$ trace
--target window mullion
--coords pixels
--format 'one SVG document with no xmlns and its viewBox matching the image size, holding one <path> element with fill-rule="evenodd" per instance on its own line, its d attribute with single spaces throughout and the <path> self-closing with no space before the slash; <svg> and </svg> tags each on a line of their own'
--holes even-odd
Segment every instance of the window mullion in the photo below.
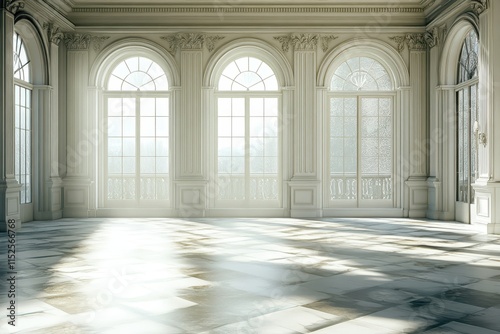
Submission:
<svg viewBox="0 0 500 334">
<path fill-rule="evenodd" d="M 140 204 L 141 186 L 141 172 L 140 174 L 141 166 L 140 161 L 141 157 L 140 146 L 140 140 L 141 136 L 140 129 L 140 98 L 137 94 L 135 97 L 135 129 L 136 127 L 135 136 L 135 142 L 136 144 L 135 153 L 136 169 L 135 167 L 136 187 L 136 200 L 137 204 Z"/>
<path fill-rule="evenodd" d="M 357 132 L 356 136 L 357 148 L 356 156 L 357 160 L 357 171 L 356 169 L 357 175 L 357 207 L 360 207 L 362 194 L 362 176 L 361 172 L 362 160 L 362 153 L 361 144 L 362 130 L 361 107 L 361 96 L 357 96 L 357 108 L 356 112 L 357 124 Z"/>
<path fill-rule="evenodd" d="M 245 195 L 246 203 L 250 203 L 250 149 L 249 151 L 250 143 L 250 117 L 249 106 L 250 104 L 249 99 L 250 99 L 247 95 L 245 98 L 245 156 Z"/>
</svg>

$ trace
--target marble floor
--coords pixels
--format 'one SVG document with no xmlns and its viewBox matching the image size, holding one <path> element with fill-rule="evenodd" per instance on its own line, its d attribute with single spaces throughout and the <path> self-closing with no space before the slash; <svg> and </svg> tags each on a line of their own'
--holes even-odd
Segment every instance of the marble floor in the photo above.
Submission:
<svg viewBox="0 0 500 334">
<path fill-rule="evenodd" d="M 0 233 L 1 279 L 1 333 L 115 333 L 119 334 L 154 333 L 274 334 L 311 333 L 319 334 L 438 333 L 462 333 L 485 334 L 500 333 L 500 236 L 486 235 L 465 224 L 404 219 L 330 219 L 312 220 L 290 219 L 65 219 L 56 221 L 26 223 L 16 236 L 15 290 L 16 327 L 8 325 L 9 281 L 6 233 Z"/>
</svg>

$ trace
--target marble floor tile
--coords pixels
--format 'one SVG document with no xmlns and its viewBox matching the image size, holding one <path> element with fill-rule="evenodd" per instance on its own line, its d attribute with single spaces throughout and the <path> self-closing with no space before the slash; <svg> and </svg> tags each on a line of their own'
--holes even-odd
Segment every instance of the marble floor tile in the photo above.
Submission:
<svg viewBox="0 0 500 334">
<path fill-rule="evenodd" d="M 184 334 L 290 334 L 317 333 L 321 334 L 434 333 L 500 334 L 500 236 L 482 234 L 469 225 L 428 220 L 365 218 L 294 219 L 288 218 L 210 218 L 188 219 L 148 218 L 125 219 L 93 218 L 24 223 L 17 235 L 16 282 L 17 327 L 9 326 L 4 315 L 0 324 L 0 333 L 55 334 L 147 333 Z M 0 308 L 5 310 L 9 303 L 6 267 L 0 267 Z M 0 244 L 0 257 L 6 258 L 8 249 Z"/>
</svg>

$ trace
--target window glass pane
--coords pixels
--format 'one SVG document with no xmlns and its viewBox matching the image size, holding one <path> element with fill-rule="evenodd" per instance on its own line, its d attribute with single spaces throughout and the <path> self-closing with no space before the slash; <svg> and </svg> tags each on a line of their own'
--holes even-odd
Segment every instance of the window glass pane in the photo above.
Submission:
<svg viewBox="0 0 500 334">
<path fill-rule="evenodd" d="M 252 57 L 243 57 L 234 61 L 227 65 L 219 79 L 218 88 L 221 91 L 226 91 L 230 90 L 235 91 L 265 91 L 278 90 L 277 78 L 271 68 L 266 64 L 259 60 Z"/>
<path fill-rule="evenodd" d="M 155 116 L 156 103 L 156 99 L 154 98 L 142 98 L 140 101 L 140 112 L 141 116 Z"/>
<path fill-rule="evenodd" d="M 169 134 L 169 124 L 168 117 L 156 117 L 156 135 L 160 137 L 168 136 Z"/>
<path fill-rule="evenodd" d="M 223 156 L 226 157 L 230 157 L 232 153 L 232 143 L 231 138 L 220 138 L 219 136 L 218 143 L 218 155 L 219 157 Z"/>
<path fill-rule="evenodd" d="M 263 156 L 264 154 L 264 140 L 261 138 L 250 138 L 250 156 Z"/>
<path fill-rule="evenodd" d="M 167 98 L 156 98 L 156 115 L 159 116 L 169 116 L 169 99 Z"/>
<path fill-rule="evenodd" d="M 475 31 L 471 30 L 466 37 L 464 42 L 462 46 L 462 49 L 459 61 L 459 75 L 458 82 L 461 83 L 469 80 L 477 76 L 478 66 L 478 56 L 479 48 L 478 37 Z"/>
<path fill-rule="evenodd" d="M 136 143 L 135 138 L 123 138 L 123 155 L 128 157 L 132 157 L 136 155 L 135 149 Z"/>
<path fill-rule="evenodd" d="M 156 156 L 160 156 L 165 157 L 169 155 L 169 142 L 168 138 L 156 138 Z"/>
<path fill-rule="evenodd" d="M 341 64 L 336 70 L 334 74 L 329 88 L 334 91 L 385 91 L 392 90 L 393 85 L 387 72 L 383 66 L 377 61 L 371 58 L 365 57 L 359 57 L 355 58 L 352 58 Z"/>
<path fill-rule="evenodd" d="M 136 126 L 135 121 L 135 117 L 124 117 L 123 120 L 123 136 L 128 136 L 126 137 L 135 136 L 135 128 Z"/>
<path fill-rule="evenodd" d="M 13 57 L 14 68 L 13 69 L 15 78 L 22 80 L 26 82 L 31 82 L 30 73 L 31 68 L 30 67 L 30 63 L 24 43 L 20 35 L 14 32 L 13 39 L 13 48 L 14 52 Z"/>
<path fill-rule="evenodd" d="M 116 91 L 117 90 L 130 90 L 135 91 L 140 90 L 145 91 L 164 90 L 168 90 L 168 81 L 162 68 L 157 64 L 151 60 L 143 57 L 133 57 L 125 60 L 117 65 L 114 69 L 108 81 L 108 90 Z"/>
<path fill-rule="evenodd" d="M 168 158 L 166 157 L 157 157 L 156 160 L 156 173 L 164 174 L 168 173 Z"/>
<path fill-rule="evenodd" d="M 155 138 L 141 138 L 140 141 L 141 147 L 140 145 L 141 156 L 146 157 L 154 157 L 156 152 L 155 151 Z"/>
<path fill-rule="evenodd" d="M 154 157 L 141 157 L 141 174 L 154 174 L 156 165 L 155 162 L 156 162 Z"/>
<path fill-rule="evenodd" d="M 122 144 L 122 140 L 119 138 L 109 138 L 108 141 L 108 156 L 121 156 L 123 155 Z"/>
</svg>

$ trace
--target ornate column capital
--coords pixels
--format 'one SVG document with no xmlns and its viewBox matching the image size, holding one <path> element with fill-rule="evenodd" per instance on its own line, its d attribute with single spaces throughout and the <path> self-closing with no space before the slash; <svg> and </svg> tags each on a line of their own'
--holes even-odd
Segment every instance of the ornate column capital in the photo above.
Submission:
<svg viewBox="0 0 500 334">
<path fill-rule="evenodd" d="M 488 0 L 471 0 L 471 9 L 478 15 L 482 14 L 484 11 L 488 9 L 489 5 L 489 4 Z"/>
<path fill-rule="evenodd" d="M 2 7 L 6 9 L 8 11 L 15 15 L 19 10 L 24 8 L 25 4 L 25 1 L 23 0 L 2 0 Z"/>
<path fill-rule="evenodd" d="M 43 24 L 43 28 L 47 31 L 47 35 L 50 42 L 58 46 L 64 38 L 64 34 L 60 29 L 60 28 L 56 26 L 51 22 Z"/>
<path fill-rule="evenodd" d="M 179 49 L 184 50 L 202 50 L 205 46 L 210 53 L 215 49 L 215 45 L 217 41 L 224 39 L 223 36 L 216 35 L 212 36 L 200 33 L 179 33 L 171 35 L 162 37 L 160 38 L 169 42 L 168 51 L 173 54 Z"/>
</svg>

